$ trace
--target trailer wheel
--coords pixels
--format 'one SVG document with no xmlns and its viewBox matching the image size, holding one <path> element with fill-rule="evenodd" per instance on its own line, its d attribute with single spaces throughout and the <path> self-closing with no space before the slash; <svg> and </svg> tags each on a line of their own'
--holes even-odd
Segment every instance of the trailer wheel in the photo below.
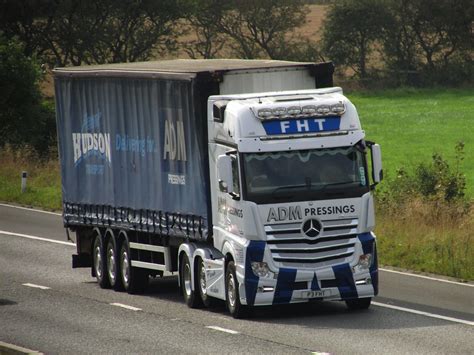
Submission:
<svg viewBox="0 0 474 355">
<path fill-rule="evenodd" d="M 237 319 L 244 318 L 249 315 L 249 308 L 241 304 L 240 300 L 239 289 L 238 281 L 236 275 L 236 270 L 235 265 L 233 261 L 229 261 L 226 268 L 225 288 L 226 296 L 226 304 L 229 311 L 232 316 Z"/>
<path fill-rule="evenodd" d="M 345 301 L 347 306 L 349 310 L 360 310 L 367 309 L 370 307 L 372 298 L 368 297 L 370 298 L 364 298 L 347 300 Z"/>
<path fill-rule="evenodd" d="M 196 291 L 196 287 L 192 287 L 192 274 L 193 270 L 190 262 L 186 254 L 184 254 L 181 261 L 180 266 L 180 271 L 179 275 L 182 292 L 186 303 L 190 308 L 199 308 L 202 304 L 202 300 L 200 299 L 200 295 Z"/>
<path fill-rule="evenodd" d="M 147 272 L 143 269 L 136 268 L 131 265 L 130 251 L 129 246 L 127 240 L 124 240 L 121 245 L 120 252 L 120 277 L 124 288 L 128 293 L 133 294 L 140 294 L 144 292 L 148 284 L 149 276 Z"/>
<path fill-rule="evenodd" d="M 97 235 L 94 240 L 93 249 L 93 266 L 95 275 L 98 283 L 101 288 L 110 288 L 109 280 L 106 274 L 107 272 L 107 264 L 103 245 L 103 241 L 100 235 Z"/>
<path fill-rule="evenodd" d="M 113 235 L 111 235 L 107 243 L 106 253 L 107 269 L 107 274 L 110 285 L 113 288 L 117 291 L 123 290 L 121 277 L 120 276 L 119 259 L 117 253 L 117 248 L 115 239 Z"/>
<path fill-rule="evenodd" d="M 197 267 L 197 281 L 199 293 L 201 299 L 204 306 L 207 307 L 211 307 L 215 304 L 215 299 L 207 294 L 207 288 L 205 271 L 205 267 L 203 259 L 199 258 L 198 260 Z"/>
</svg>

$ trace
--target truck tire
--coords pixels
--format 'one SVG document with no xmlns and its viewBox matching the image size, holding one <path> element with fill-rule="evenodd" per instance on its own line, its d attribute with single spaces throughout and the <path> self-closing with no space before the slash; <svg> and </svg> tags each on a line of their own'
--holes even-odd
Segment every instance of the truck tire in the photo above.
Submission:
<svg viewBox="0 0 474 355">
<path fill-rule="evenodd" d="M 232 316 L 237 319 L 245 318 L 249 316 L 249 308 L 241 304 L 240 299 L 239 290 L 239 286 L 236 274 L 236 270 L 235 265 L 233 261 L 229 261 L 226 268 L 225 286 L 226 298 L 226 304 L 229 311 Z"/>
<path fill-rule="evenodd" d="M 198 258 L 197 265 L 197 283 L 196 281 L 198 288 L 200 297 L 204 306 L 207 307 L 211 307 L 215 304 L 215 299 L 207 294 L 206 283 L 206 278 L 205 271 L 204 262 L 202 258 Z"/>
<path fill-rule="evenodd" d="M 100 287 L 105 289 L 110 288 L 110 284 L 107 275 L 107 265 L 103 243 L 103 240 L 99 234 L 94 239 L 93 248 L 92 253 L 93 251 L 93 266 L 95 275 L 98 283 Z"/>
<path fill-rule="evenodd" d="M 198 308 L 202 306 L 202 301 L 200 297 L 200 294 L 196 291 L 196 287 L 192 288 L 192 274 L 193 270 L 190 262 L 186 254 L 184 254 L 181 261 L 180 266 L 180 270 L 179 274 L 181 287 L 184 299 L 189 308 Z"/>
<path fill-rule="evenodd" d="M 372 298 L 368 297 L 370 298 L 364 298 L 347 300 L 345 301 L 347 306 L 349 310 L 360 310 L 367 309 L 370 307 Z"/>
<path fill-rule="evenodd" d="M 123 287 L 128 293 L 133 294 L 140 294 L 144 292 L 148 286 L 149 276 L 147 271 L 143 269 L 136 268 L 131 265 L 130 249 L 127 240 L 125 240 L 121 243 L 120 254 L 120 276 Z"/>
<path fill-rule="evenodd" d="M 117 291 L 123 290 L 122 282 L 120 274 L 119 261 L 117 247 L 115 237 L 111 234 L 107 243 L 106 252 L 107 270 L 107 274 L 110 286 Z"/>
</svg>

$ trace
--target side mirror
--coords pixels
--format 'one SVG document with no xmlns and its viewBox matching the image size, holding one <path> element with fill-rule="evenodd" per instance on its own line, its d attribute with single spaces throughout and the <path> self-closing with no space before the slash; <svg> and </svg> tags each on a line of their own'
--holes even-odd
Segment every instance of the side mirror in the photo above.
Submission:
<svg viewBox="0 0 474 355">
<path fill-rule="evenodd" d="M 372 174 L 373 180 L 375 184 L 380 183 L 383 178 L 382 160 L 381 155 L 381 150 L 380 145 L 376 144 L 372 144 L 370 147 L 371 151 L 372 163 Z"/>
<path fill-rule="evenodd" d="M 217 161 L 217 176 L 218 180 L 219 188 L 221 192 L 232 193 L 233 191 L 232 161 L 231 157 L 227 155 L 219 155 Z"/>
</svg>

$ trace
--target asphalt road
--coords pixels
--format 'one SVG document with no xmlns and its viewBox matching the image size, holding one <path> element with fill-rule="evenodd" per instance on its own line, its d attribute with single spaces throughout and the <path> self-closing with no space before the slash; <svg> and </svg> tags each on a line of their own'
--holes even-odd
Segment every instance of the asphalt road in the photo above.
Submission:
<svg viewBox="0 0 474 355">
<path fill-rule="evenodd" d="M 196 310 L 187 308 L 180 296 L 175 278 L 153 280 L 147 294 L 140 296 L 100 289 L 91 277 L 89 269 L 71 269 L 71 255 L 76 248 L 67 244 L 60 216 L 4 206 L 0 206 L 0 341 L 51 354 L 108 353 L 157 353 L 300 353 L 323 352 L 335 354 L 381 353 L 386 354 L 424 354 L 443 353 L 472 354 L 474 347 L 474 288 L 472 284 L 466 285 L 387 271 L 381 271 L 380 295 L 368 311 L 349 312 L 343 303 L 331 302 L 258 309 L 253 318 L 246 320 L 235 320 L 227 314 L 222 304 L 210 310 Z M 61 242 L 60 243 L 28 238 L 28 236 Z"/>
</svg>

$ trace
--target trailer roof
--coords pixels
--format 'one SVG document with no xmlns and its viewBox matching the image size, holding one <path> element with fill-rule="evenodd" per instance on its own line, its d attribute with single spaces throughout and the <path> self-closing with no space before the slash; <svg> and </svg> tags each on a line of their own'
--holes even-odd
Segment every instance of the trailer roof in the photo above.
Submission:
<svg viewBox="0 0 474 355">
<path fill-rule="evenodd" d="M 124 63 L 72 67 L 57 68 L 53 70 L 55 76 L 80 77 L 115 76 L 124 76 L 162 78 L 191 79 L 195 77 L 200 73 L 219 74 L 229 71 L 266 69 L 270 68 L 311 67 L 315 66 L 315 63 L 305 62 L 296 62 L 269 60 L 220 59 L 179 59 L 173 60 Z"/>
</svg>

